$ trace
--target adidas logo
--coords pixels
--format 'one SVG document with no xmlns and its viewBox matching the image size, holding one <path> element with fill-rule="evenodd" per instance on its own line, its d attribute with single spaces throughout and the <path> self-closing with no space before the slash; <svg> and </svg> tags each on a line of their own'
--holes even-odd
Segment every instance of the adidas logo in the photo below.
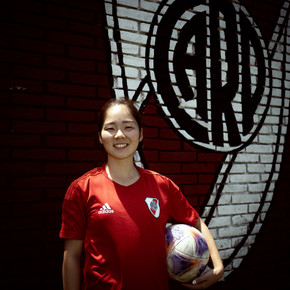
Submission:
<svg viewBox="0 0 290 290">
<path fill-rule="evenodd" d="M 98 214 L 113 213 L 114 213 L 114 212 L 113 208 L 112 210 L 108 203 L 105 203 L 98 212 Z"/>
</svg>

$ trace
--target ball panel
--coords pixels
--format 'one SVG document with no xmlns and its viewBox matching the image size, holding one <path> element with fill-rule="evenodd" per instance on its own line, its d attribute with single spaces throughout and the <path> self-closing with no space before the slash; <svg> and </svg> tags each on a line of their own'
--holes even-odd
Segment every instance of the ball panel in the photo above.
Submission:
<svg viewBox="0 0 290 290">
<path fill-rule="evenodd" d="M 179 251 L 181 253 L 185 253 L 183 254 L 189 257 L 194 257 L 196 252 L 196 244 L 193 238 L 194 237 L 187 235 L 189 236 L 185 236 L 182 240 L 181 238 L 177 243 L 174 244 L 174 249 Z"/>
<path fill-rule="evenodd" d="M 200 232 L 196 229 L 188 225 L 180 224 L 170 226 L 166 230 L 165 240 L 166 242 L 167 266 L 169 275 L 176 280 L 182 282 L 186 282 L 191 281 L 202 273 L 206 267 L 209 259 L 209 253 L 207 244 L 204 238 Z"/>
</svg>

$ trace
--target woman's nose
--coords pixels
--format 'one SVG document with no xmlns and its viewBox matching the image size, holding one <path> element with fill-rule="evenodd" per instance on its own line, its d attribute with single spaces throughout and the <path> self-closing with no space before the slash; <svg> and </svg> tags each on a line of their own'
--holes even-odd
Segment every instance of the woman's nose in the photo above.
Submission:
<svg viewBox="0 0 290 290">
<path fill-rule="evenodd" d="M 119 129 L 116 133 L 115 136 L 115 138 L 119 138 L 124 137 L 124 135 L 122 131 L 122 130 Z"/>
</svg>

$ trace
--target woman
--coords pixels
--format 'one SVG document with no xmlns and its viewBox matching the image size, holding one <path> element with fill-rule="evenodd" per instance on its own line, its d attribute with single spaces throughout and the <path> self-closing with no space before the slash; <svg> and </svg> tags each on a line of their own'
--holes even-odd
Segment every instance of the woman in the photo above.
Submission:
<svg viewBox="0 0 290 290">
<path fill-rule="evenodd" d="M 169 179 L 157 173 L 137 167 L 134 163 L 134 154 L 143 137 L 141 118 L 138 111 L 129 99 L 112 99 L 100 110 L 98 127 L 99 140 L 107 154 L 107 162 L 101 167 L 95 168 L 73 182 L 68 189 L 63 202 L 62 227 L 60 233 L 60 237 L 65 239 L 64 248 L 63 271 L 63 285 L 65 290 L 80 289 L 82 283 L 82 289 L 124 289 L 129 290 L 142 289 L 159 290 L 168 289 L 168 276 L 166 267 L 164 234 L 166 222 L 186 223 L 194 226 L 202 232 L 208 243 L 213 269 L 190 283 L 183 285 L 190 289 L 199 289 L 208 287 L 220 279 L 223 274 L 223 265 L 213 238 L 210 232 L 175 184 Z M 83 249 L 85 254 L 83 263 L 81 263 Z"/>
</svg>

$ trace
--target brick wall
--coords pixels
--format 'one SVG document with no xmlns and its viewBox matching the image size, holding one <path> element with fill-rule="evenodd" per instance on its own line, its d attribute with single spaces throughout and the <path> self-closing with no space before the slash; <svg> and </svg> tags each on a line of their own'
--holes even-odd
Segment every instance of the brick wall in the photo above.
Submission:
<svg viewBox="0 0 290 290">
<path fill-rule="evenodd" d="M 65 191 L 71 180 L 106 160 L 103 152 L 98 146 L 96 136 L 96 117 L 98 108 L 111 96 L 109 69 L 106 57 L 106 43 L 104 39 L 103 10 L 101 1 L 17 1 L 0 3 L 1 19 L 0 53 L 1 65 L 1 142 L 1 223 L 1 272 L 9 276 L 7 289 L 61 289 L 61 279 L 62 242 L 58 238 L 60 224 L 61 204 Z"/>
<path fill-rule="evenodd" d="M 3 289 L 61 289 L 62 242 L 58 237 L 60 226 L 61 203 L 66 189 L 72 180 L 105 161 L 105 155 L 96 140 L 96 119 L 98 110 L 104 102 L 119 92 L 111 90 L 121 83 L 121 78 L 113 78 L 112 73 L 118 73 L 118 65 L 111 66 L 110 48 L 107 36 L 104 2 L 97 0 L 75 1 L 71 0 L 25 1 L 13 1 L 0 3 L 0 56 L 1 66 L 0 96 L 1 108 L 0 119 L 1 193 L 0 216 L 2 257 L 1 270 L 5 277 Z M 216 178 L 216 171 L 220 169 L 224 154 L 199 150 L 180 138 L 165 119 L 155 99 L 151 96 L 144 109 L 144 139 L 143 150 L 147 167 L 167 175 L 179 185 L 188 199 L 198 210 L 203 208 Z M 215 286 L 224 289 L 237 289 L 242 286 L 255 287 L 266 280 L 272 285 L 280 274 L 286 274 L 289 239 L 289 183 L 287 179 L 289 170 L 289 133 L 283 132 L 287 139 L 280 176 L 274 188 L 274 197 L 260 233 L 243 263 L 228 279 Z M 269 37 L 277 18 L 269 18 L 268 14 L 278 13 L 280 3 L 270 1 L 243 1 Z M 130 80 L 130 87 L 137 87 L 138 68 L 145 65 L 133 56 L 140 50 L 134 43 L 142 44 L 148 27 L 144 24 L 139 38 L 132 37 L 132 45 L 127 47 L 132 57 L 128 60 L 132 68 L 125 73 Z M 136 23 L 129 19 L 126 24 L 129 31 L 137 29 Z M 283 289 L 285 284 L 282 278 L 278 289 Z M 151 0 L 145 10 L 155 5 Z M 146 16 L 140 12 L 139 19 Z M 256 156 L 252 155 L 254 165 Z M 180 288 L 174 284 L 174 289 Z"/>
</svg>

